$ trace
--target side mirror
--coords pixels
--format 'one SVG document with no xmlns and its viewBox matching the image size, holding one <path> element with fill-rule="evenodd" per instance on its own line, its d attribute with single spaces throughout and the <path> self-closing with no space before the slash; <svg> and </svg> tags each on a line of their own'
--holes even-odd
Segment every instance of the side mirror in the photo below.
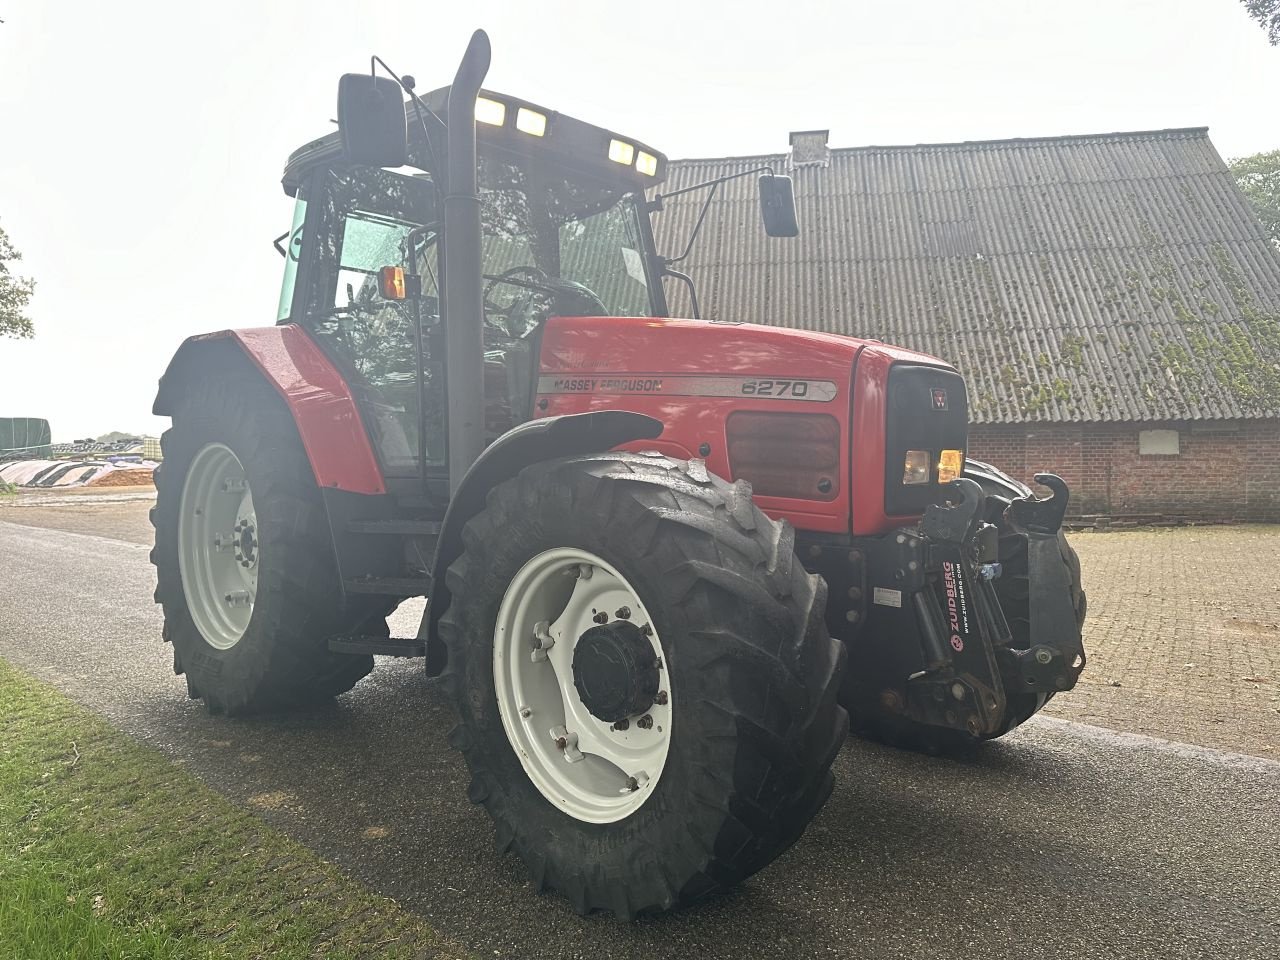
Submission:
<svg viewBox="0 0 1280 960">
<path fill-rule="evenodd" d="M 407 159 L 407 127 L 404 100 L 399 83 L 391 78 L 362 74 L 345 74 L 340 78 L 338 98 L 338 126 L 345 159 L 350 163 L 381 167 L 396 167 L 404 165 Z"/>
<path fill-rule="evenodd" d="M 771 237 L 796 237 L 799 232 L 791 177 L 764 174 L 759 179 L 759 191 L 762 219 L 766 234 Z"/>
</svg>

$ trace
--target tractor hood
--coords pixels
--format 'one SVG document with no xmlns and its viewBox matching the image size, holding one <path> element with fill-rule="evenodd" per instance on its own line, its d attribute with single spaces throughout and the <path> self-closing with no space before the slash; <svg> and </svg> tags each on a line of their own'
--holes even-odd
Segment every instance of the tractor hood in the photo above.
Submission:
<svg viewBox="0 0 1280 960">
<path fill-rule="evenodd" d="M 886 434 L 891 370 L 915 371 L 945 396 L 951 391 L 954 444 L 964 447 L 964 385 L 951 366 L 933 357 L 866 340 L 804 330 L 729 322 L 652 318 L 558 317 L 548 320 L 541 346 L 534 417 L 576 413 L 602 409 L 622 409 L 651 416 L 665 424 L 662 436 L 635 446 L 684 459 L 702 459 L 711 471 L 727 479 L 751 478 L 758 503 L 771 515 L 788 519 L 799 529 L 838 533 L 880 532 L 899 521 L 886 497 Z M 912 504 L 898 514 L 924 509 Z"/>
<path fill-rule="evenodd" d="M 710 377 L 793 378 L 803 381 L 829 380 L 847 385 L 857 355 L 866 348 L 893 361 L 953 369 L 946 361 L 875 341 L 800 329 L 731 322 L 659 318 L 556 317 L 549 323 L 540 355 L 543 377 L 559 375 L 574 377 L 589 373 L 638 375 L 656 373 Z M 651 386 L 651 393 L 666 394 L 662 387 Z"/>
</svg>

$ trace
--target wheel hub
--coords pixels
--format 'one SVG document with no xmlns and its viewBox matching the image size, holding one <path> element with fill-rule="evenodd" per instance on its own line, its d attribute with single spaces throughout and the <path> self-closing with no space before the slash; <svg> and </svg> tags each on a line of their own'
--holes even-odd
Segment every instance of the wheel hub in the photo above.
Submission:
<svg viewBox="0 0 1280 960">
<path fill-rule="evenodd" d="M 257 551 L 256 528 L 253 522 L 246 518 L 240 518 L 234 529 L 235 536 L 234 547 L 234 554 L 236 559 L 242 567 L 249 568 L 255 566 L 257 561 Z"/>
<path fill-rule="evenodd" d="M 610 823 L 622 820 L 642 807 L 659 783 L 670 750 L 676 696 L 656 626 L 639 593 L 623 574 L 603 558 L 577 547 L 556 547 L 533 556 L 510 580 L 498 610 L 493 643 L 493 676 L 497 704 L 508 741 L 534 786 L 552 805 L 581 822 Z"/>
<path fill-rule="evenodd" d="M 615 620 L 589 629 L 579 637 L 574 649 L 572 667 L 574 685 L 584 705 L 592 715 L 601 720 L 612 723 L 648 710 L 654 703 L 658 693 L 660 680 L 657 658 L 652 645 L 641 629 L 629 620 Z"/>
</svg>

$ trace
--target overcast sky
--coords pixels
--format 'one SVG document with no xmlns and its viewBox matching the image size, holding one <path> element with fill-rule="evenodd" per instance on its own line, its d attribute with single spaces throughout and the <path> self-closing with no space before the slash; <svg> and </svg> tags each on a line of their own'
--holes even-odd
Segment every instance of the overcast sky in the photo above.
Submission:
<svg viewBox="0 0 1280 960">
<path fill-rule="evenodd" d="M 1280 55 L 1236 0 L 844 0 L 840 2 L 554 2 L 282 2 L 160 3 L 0 0 L 0 223 L 25 255 L 19 271 L 39 281 L 31 312 L 38 332 L 35 341 L 0 340 L 0 416 L 46 417 L 57 441 L 117 430 L 157 433 L 167 422 L 149 415 L 156 380 L 183 337 L 212 329 L 272 324 L 282 263 L 269 241 L 288 228 L 292 205 L 278 187 L 283 163 L 292 148 L 330 130 L 339 74 L 366 69 L 372 51 L 428 89 L 448 83 L 472 28 L 487 29 L 495 56 L 487 85 L 652 143 L 675 158 L 784 151 L 789 131 L 830 127 L 832 146 L 932 142 L 1206 125 L 1224 158 L 1280 148 Z"/>
</svg>

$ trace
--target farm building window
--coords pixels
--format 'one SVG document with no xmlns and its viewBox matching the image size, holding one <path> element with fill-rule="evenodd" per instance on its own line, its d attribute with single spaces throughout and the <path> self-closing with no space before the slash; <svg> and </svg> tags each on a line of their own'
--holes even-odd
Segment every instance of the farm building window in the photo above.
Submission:
<svg viewBox="0 0 1280 960">
<path fill-rule="evenodd" d="M 1180 454 L 1179 435 L 1178 430 L 1144 430 L 1139 432 L 1139 455 L 1175 456 Z"/>
</svg>

